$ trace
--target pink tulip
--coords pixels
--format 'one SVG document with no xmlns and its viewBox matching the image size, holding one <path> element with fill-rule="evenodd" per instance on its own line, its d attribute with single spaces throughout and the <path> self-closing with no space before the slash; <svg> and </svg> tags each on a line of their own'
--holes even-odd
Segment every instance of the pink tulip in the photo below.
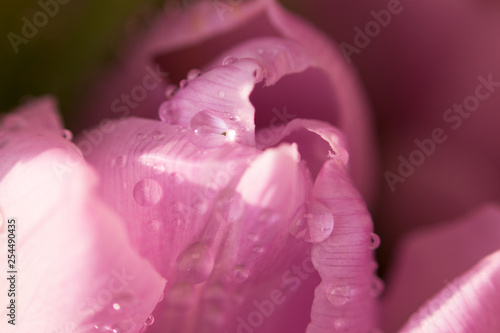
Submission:
<svg viewBox="0 0 500 333">
<path fill-rule="evenodd" d="M 13 311 L 8 308 L 0 327 L 7 332 L 357 332 L 497 332 L 500 328 L 500 209 L 494 205 L 485 206 L 455 221 L 407 235 L 400 244 L 383 298 L 384 283 L 377 277 L 374 251 L 380 243 L 365 203 L 373 204 L 378 169 L 369 109 L 351 66 L 346 64 L 342 50 L 327 38 L 271 0 L 202 2 L 158 20 L 145 37 L 140 37 L 118 66 L 99 84 L 88 111 L 101 119 L 99 125 L 83 131 L 73 145 L 70 132 L 63 129 L 51 98 L 37 99 L 2 118 L 0 137 L 1 174 L 0 183 L 0 242 L 19 260 L 3 268 L 18 284 L 2 279 L 2 296 L 14 287 L 15 326 L 8 322 Z"/>
</svg>

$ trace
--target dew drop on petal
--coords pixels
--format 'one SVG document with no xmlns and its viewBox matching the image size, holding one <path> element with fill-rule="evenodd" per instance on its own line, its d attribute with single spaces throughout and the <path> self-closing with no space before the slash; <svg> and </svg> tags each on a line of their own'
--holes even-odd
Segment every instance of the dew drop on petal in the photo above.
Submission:
<svg viewBox="0 0 500 333">
<path fill-rule="evenodd" d="M 375 277 L 372 282 L 370 290 L 370 295 L 373 297 L 379 297 L 382 292 L 384 289 L 384 283 L 380 278 L 376 277 Z"/>
<path fill-rule="evenodd" d="M 175 85 L 168 85 L 166 89 L 165 90 L 165 97 L 170 98 L 174 96 L 175 94 L 179 89 L 179 87 Z"/>
<path fill-rule="evenodd" d="M 63 131 L 62 129 L 62 134 L 63 138 L 64 138 L 71 141 L 73 137 L 73 136 L 72 132 L 66 129 L 64 129 Z"/>
<path fill-rule="evenodd" d="M 189 81 L 184 79 L 180 81 L 179 86 L 182 89 L 184 89 L 186 86 L 187 88 L 188 82 Z"/>
<path fill-rule="evenodd" d="M 343 281 L 336 281 L 331 283 L 327 290 L 327 297 L 330 302 L 331 303 L 338 306 L 346 304 L 350 300 L 351 296 L 351 289 L 347 282 Z"/>
<path fill-rule="evenodd" d="M 375 233 L 371 233 L 371 240 L 370 249 L 373 250 L 377 249 L 380 245 L 381 241 L 379 236 Z"/>
<path fill-rule="evenodd" d="M 202 282 L 208 278 L 211 274 L 214 266 L 214 257 L 209 247 L 204 243 L 198 242 L 193 244 L 181 254 L 179 256 L 177 260 L 177 270 L 179 279 L 186 282 L 194 284 Z"/>
<path fill-rule="evenodd" d="M 141 141 L 145 140 L 146 136 L 144 133 L 137 133 L 136 138 Z"/>
<path fill-rule="evenodd" d="M 163 139 L 165 135 L 161 132 L 159 131 L 155 131 L 152 133 L 153 139 L 153 140 L 158 141 L 162 140 Z"/>
<path fill-rule="evenodd" d="M 185 179 L 183 175 L 175 172 L 170 175 L 170 182 L 174 185 L 179 185 L 183 184 Z"/>
<path fill-rule="evenodd" d="M 144 207 L 150 207 L 158 203 L 161 199 L 163 195 L 163 191 L 161 185 L 156 181 L 152 179 L 147 178 L 139 181 L 134 187 L 133 192 L 133 196 L 136 202 L 140 205 Z"/>
<path fill-rule="evenodd" d="M 116 157 L 114 161 L 114 165 L 118 167 L 123 167 L 125 166 L 127 161 L 127 157 L 123 155 L 120 155 Z"/>
<path fill-rule="evenodd" d="M 317 201 L 312 201 L 312 202 L 301 205 L 297 210 L 292 220 L 292 222 L 289 228 L 289 232 L 298 239 L 309 242 L 316 243 L 320 242 L 328 238 L 333 230 L 334 222 L 333 216 L 329 208 Z"/>
<path fill-rule="evenodd" d="M 165 166 L 162 164 L 155 164 L 153 167 L 153 173 L 157 175 L 159 175 L 165 172 Z"/>
<path fill-rule="evenodd" d="M 249 275 L 249 272 L 247 267 L 243 265 L 237 265 L 233 267 L 233 269 L 232 276 L 235 282 L 239 283 L 243 283 L 244 282 L 248 279 Z"/>
<path fill-rule="evenodd" d="M 201 71 L 198 69 L 192 69 L 188 72 L 187 76 L 187 80 L 193 80 L 195 78 L 200 76 L 201 75 Z"/>
<path fill-rule="evenodd" d="M 222 65 L 230 65 L 235 63 L 239 60 L 236 57 L 232 56 L 227 56 L 229 57 L 225 57 L 222 62 Z"/>
<path fill-rule="evenodd" d="M 176 105 L 174 102 L 170 101 L 165 101 L 167 102 L 162 103 L 159 108 L 159 116 L 161 121 L 166 123 L 169 124 L 175 123 L 176 119 L 178 118 Z"/>
<path fill-rule="evenodd" d="M 154 316 L 152 315 L 150 315 L 146 320 L 144 324 L 146 325 L 144 326 L 149 326 L 153 325 L 154 321 Z"/>
<path fill-rule="evenodd" d="M 198 135 L 206 135 L 213 134 L 220 135 L 227 131 L 227 127 L 225 123 L 222 119 L 206 110 L 205 110 L 198 113 L 191 119 L 190 124 L 190 128 Z"/>
<path fill-rule="evenodd" d="M 121 309 L 121 308 L 120 304 L 116 303 L 113 303 L 112 308 L 113 306 L 113 309 L 117 311 Z"/>
<path fill-rule="evenodd" d="M 342 318 L 337 318 L 334 322 L 333 329 L 334 327 L 335 332 L 344 332 L 348 331 L 349 327 L 348 326 L 348 322 L 346 319 Z"/>
<path fill-rule="evenodd" d="M 218 97 L 220 98 L 224 98 L 225 96 L 225 92 L 222 90 L 221 89 L 218 93 Z"/>
<path fill-rule="evenodd" d="M 159 231 L 161 227 L 162 224 L 160 220 L 156 219 L 151 219 L 146 222 L 146 228 L 149 232 L 154 233 Z"/>
</svg>

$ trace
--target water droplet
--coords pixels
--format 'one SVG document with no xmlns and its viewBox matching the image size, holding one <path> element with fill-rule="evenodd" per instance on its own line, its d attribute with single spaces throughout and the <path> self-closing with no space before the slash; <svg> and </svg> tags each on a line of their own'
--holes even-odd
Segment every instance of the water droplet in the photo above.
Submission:
<svg viewBox="0 0 500 333">
<path fill-rule="evenodd" d="M 245 209 L 245 203 L 243 199 L 242 199 L 240 195 L 235 195 L 232 200 L 229 206 L 228 213 L 228 221 L 230 222 L 234 222 L 239 220 L 244 215 Z"/>
<path fill-rule="evenodd" d="M 193 80 L 193 79 L 198 77 L 201 76 L 201 71 L 197 69 L 192 69 L 188 72 L 187 76 L 187 80 Z"/>
<path fill-rule="evenodd" d="M 149 315 L 144 324 L 145 326 L 149 326 L 153 325 L 154 321 L 154 317 L 153 315 Z"/>
<path fill-rule="evenodd" d="M 268 225 L 273 225 L 277 223 L 280 219 L 280 215 L 276 213 L 271 210 L 267 209 L 265 209 L 259 214 L 258 221 L 261 223 Z"/>
<path fill-rule="evenodd" d="M 159 112 L 159 116 L 161 120 L 162 121 L 169 124 L 173 124 L 177 121 L 178 117 L 176 104 L 174 102 L 170 101 L 166 101 L 160 105 Z"/>
<path fill-rule="evenodd" d="M 154 131 L 152 134 L 153 136 L 153 140 L 158 141 L 162 140 L 164 138 L 164 134 L 162 132 L 158 131 Z"/>
<path fill-rule="evenodd" d="M 377 249 L 380 245 L 381 241 L 379 236 L 375 233 L 371 233 L 371 240 L 370 249 L 373 250 Z"/>
<path fill-rule="evenodd" d="M 64 129 L 63 131 L 62 129 L 62 134 L 63 138 L 64 138 L 71 141 L 73 137 L 73 136 L 72 132 L 66 129 Z"/>
<path fill-rule="evenodd" d="M 160 220 L 156 219 L 152 219 L 146 222 L 146 229 L 150 232 L 155 233 L 153 232 L 158 232 L 160 229 L 162 224 Z"/>
<path fill-rule="evenodd" d="M 336 332 L 344 332 L 348 331 L 348 322 L 346 319 L 342 318 L 337 318 L 334 322 L 334 328 Z"/>
<path fill-rule="evenodd" d="M 165 96 L 168 98 L 170 98 L 174 96 L 175 94 L 179 89 L 179 87 L 175 85 L 168 85 L 165 91 Z"/>
<path fill-rule="evenodd" d="M 122 309 L 121 308 L 120 304 L 116 303 L 113 303 L 112 308 L 113 306 L 113 309 L 118 311 L 118 310 Z"/>
<path fill-rule="evenodd" d="M 181 89 L 183 89 L 187 87 L 188 85 L 188 80 L 183 79 L 183 80 L 180 81 L 179 85 Z"/>
<path fill-rule="evenodd" d="M 140 205 L 144 207 L 150 207 L 158 203 L 162 199 L 163 191 L 161 185 L 156 181 L 152 179 L 144 179 L 136 183 L 134 187 L 133 192 L 133 196 L 136 202 Z"/>
<path fill-rule="evenodd" d="M 233 267 L 233 272 L 232 274 L 235 282 L 239 283 L 243 283 L 244 282 L 248 279 L 249 275 L 249 272 L 247 267 L 243 265 L 237 265 Z"/>
<path fill-rule="evenodd" d="M 137 139 L 141 141 L 145 139 L 146 137 L 147 136 L 143 133 L 137 133 L 136 138 L 137 136 Z"/>
<path fill-rule="evenodd" d="M 240 118 L 236 115 L 230 115 L 229 118 L 229 120 L 234 121 L 240 121 Z"/>
<path fill-rule="evenodd" d="M 177 268 L 179 279 L 186 282 L 194 284 L 199 283 L 207 279 L 211 275 L 214 265 L 214 257 L 209 247 L 205 244 L 201 242 L 197 242 L 192 245 L 179 256 L 177 260 Z"/>
<path fill-rule="evenodd" d="M 165 172 L 165 166 L 162 164 L 155 164 L 153 167 L 153 173 L 157 175 L 159 175 Z"/>
<path fill-rule="evenodd" d="M 175 185 L 182 185 L 180 184 L 184 183 L 185 178 L 184 177 L 182 174 L 174 172 L 170 176 L 170 181 Z"/>
<path fill-rule="evenodd" d="M 230 65 L 235 63 L 239 60 L 236 57 L 232 56 L 227 56 L 229 57 L 225 57 L 222 62 L 222 65 Z"/>
<path fill-rule="evenodd" d="M 123 155 L 118 155 L 114 160 L 114 165 L 118 167 L 123 167 L 125 166 L 127 161 L 127 157 Z"/>
<path fill-rule="evenodd" d="M 221 89 L 218 93 L 218 97 L 220 98 L 224 98 L 225 96 L 225 92 L 222 90 Z"/>
<path fill-rule="evenodd" d="M 312 202 L 301 205 L 297 210 L 288 231 L 297 238 L 308 242 L 317 243 L 322 241 L 329 237 L 333 230 L 334 222 L 330 209 L 321 203 L 313 200 Z"/>
<path fill-rule="evenodd" d="M 263 254 L 265 250 L 264 247 L 260 246 L 254 246 L 252 250 L 254 252 L 258 255 L 262 255 Z"/>
<path fill-rule="evenodd" d="M 346 303 L 350 300 L 351 296 L 351 289 L 347 282 L 339 280 L 341 281 L 336 281 L 330 284 L 330 286 L 327 290 L 327 297 L 329 301 L 333 304 L 338 306 L 347 304 Z"/>
<path fill-rule="evenodd" d="M 236 131 L 232 129 L 230 129 L 225 132 L 225 135 L 229 140 L 234 141 L 236 137 Z"/>
<path fill-rule="evenodd" d="M 227 131 L 227 127 L 225 123 L 222 119 L 206 110 L 198 113 L 191 119 L 190 124 L 190 128 L 198 135 L 210 135 L 208 134 L 222 135 L 222 133 Z"/>
<path fill-rule="evenodd" d="M 384 289 L 384 283 L 380 278 L 376 277 L 375 277 L 372 282 L 370 290 L 370 295 L 373 297 L 379 297 L 382 292 Z"/>
<path fill-rule="evenodd" d="M 187 283 L 179 282 L 172 287 L 166 294 L 168 306 L 170 306 L 178 310 L 185 310 L 189 308 L 193 305 L 195 301 L 194 290 L 192 285 Z"/>
</svg>

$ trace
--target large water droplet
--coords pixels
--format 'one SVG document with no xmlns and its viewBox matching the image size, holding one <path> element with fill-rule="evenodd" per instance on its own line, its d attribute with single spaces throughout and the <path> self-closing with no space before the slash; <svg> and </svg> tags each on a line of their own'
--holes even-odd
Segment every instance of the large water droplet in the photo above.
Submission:
<svg viewBox="0 0 500 333">
<path fill-rule="evenodd" d="M 67 139 L 68 140 L 72 140 L 73 136 L 72 132 L 66 129 L 64 129 L 63 131 L 62 129 L 62 134 L 63 138 Z"/>
<path fill-rule="evenodd" d="M 198 113 L 191 119 L 190 124 L 190 128 L 198 135 L 207 135 L 211 134 L 220 135 L 227 131 L 227 127 L 225 123 L 222 119 L 208 111 L 205 110 Z"/>
<path fill-rule="evenodd" d="M 144 133 L 137 133 L 136 138 L 140 141 L 141 141 L 145 140 L 146 136 Z"/>
<path fill-rule="evenodd" d="M 179 256 L 177 260 L 177 268 L 179 279 L 186 282 L 194 284 L 199 283 L 207 279 L 212 272 L 214 265 L 214 257 L 209 247 L 205 244 L 201 242 L 197 242 L 192 245 Z"/>
<path fill-rule="evenodd" d="M 347 304 L 346 303 L 350 300 L 351 296 L 351 289 L 347 282 L 339 280 L 332 283 L 330 285 L 327 289 L 327 297 L 330 302 L 331 303 L 338 306 Z"/>
<path fill-rule="evenodd" d="M 161 120 L 162 121 L 166 123 L 171 124 L 175 123 L 177 121 L 178 117 L 177 111 L 178 111 L 175 103 L 171 101 L 166 101 L 160 105 L 159 112 L 159 116 Z"/>
<path fill-rule="evenodd" d="M 136 183 L 134 187 L 133 192 L 133 196 L 136 202 L 140 205 L 144 207 L 150 207 L 158 203 L 162 199 L 163 191 L 161 185 L 156 181 L 152 179 L 144 179 Z"/>
<path fill-rule="evenodd" d="M 230 65 L 236 63 L 238 60 L 239 59 L 233 56 L 228 56 L 224 58 L 222 62 L 222 65 Z"/>
<path fill-rule="evenodd" d="M 199 77 L 201 75 L 201 71 L 198 69 L 192 69 L 188 72 L 187 77 L 188 80 L 193 80 L 195 78 Z"/>
<path fill-rule="evenodd" d="M 377 249 L 380 245 L 381 241 L 379 236 L 375 233 L 371 233 L 371 240 L 370 249 L 373 250 Z"/>
<path fill-rule="evenodd" d="M 288 231 L 297 238 L 308 242 L 317 243 L 322 241 L 329 237 L 333 229 L 334 223 L 333 216 L 329 208 L 317 201 L 312 201 L 312 202 L 301 205 L 296 212 Z"/>
<path fill-rule="evenodd" d="M 168 85 L 165 91 L 165 96 L 168 98 L 170 98 L 174 96 L 175 94 L 179 89 L 179 87 L 175 85 Z"/>
<path fill-rule="evenodd" d="M 248 279 L 249 275 L 249 271 L 247 267 L 243 265 L 237 265 L 233 267 L 233 277 L 234 281 L 238 283 L 242 283 L 246 281 Z"/>
</svg>

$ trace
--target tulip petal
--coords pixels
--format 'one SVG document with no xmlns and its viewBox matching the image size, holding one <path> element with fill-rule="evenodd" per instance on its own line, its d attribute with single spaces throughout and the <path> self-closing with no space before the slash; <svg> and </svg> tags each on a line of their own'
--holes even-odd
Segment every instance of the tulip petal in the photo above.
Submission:
<svg viewBox="0 0 500 333">
<path fill-rule="evenodd" d="M 373 272 L 376 267 L 373 255 L 374 244 L 372 243 L 373 233 L 373 224 L 366 207 L 360 195 L 353 186 L 345 165 L 340 159 L 333 158 L 325 163 L 316 180 L 313 190 L 313 198 L 321 202 L 331 210 L 335 222 L 335 226 L 330 236 L 322 242 L 313 245 L 311 256 L 312 260 L 320 275 L 321 279 L 320 285 L 316 288 L 314 301 L 311 313 L 311 322 L 306 332 L 321 332 L 342 331 L 367 332 L 377 327 L 376 298 L 380 293 L 383 285 Z"/>
<path fill-rule="evenodd" d="M 113 123 L 114 132 L 103 134 L 103 141 L 86 157 L 98 170 L 102 178 L 100 192 L 105 201 L 124 217 L 131 238 L 135 246 L 169 281 L 164 302 L 155 310 L 156 324 L 151 327 L 151 331 L 178 330 L 186 332 L 237 330 L 242 324 L 237 317 L 255 312 L 255 302 L 273 305 L 273 320 L 266 320 L 259 324 L 258 331 L 265 331 L 276 324 L 287 310 L 303 314 L 294 319 L 296 327 L 306 328 L 311 305 L 296 295 L 313 288 L 318 280 L 307 251 L 309 245 L 296 239 L 288 231 L 290 222 L 301 205 L 309 200 L 312 183 L 294 144 L 285 144 L 262 152 L 254 148 L 238 145 L 223 135 L 201 134 L 157 121 L 134 118 Z M 214 146 L 206 146 L 215 136 Z M 81 135 L 79 144 L 88 139 Z"/>
<path fill-rule="evenodd" d="M 68 139 L 68 132 L 63 132 L 52 98 L 36 100 L 8 115 L 2 121 L 0 135 L 6 140 L 0 150 L 2 161 L 0 168 L 0 248 L 12 250 L 16 258 L 12 262 L 2 261 L 2 272 L 16 271 L 8 274 L 11 280 L 2 279 L 0 287 L 4 296 L 14 283 L 15 295 L 9 299 L 15 301 L 15 326 L 6 322 L 5 314 L 0 326 L 1 332 L 79 332 L 119 330 L 123 332 L 140 332 L 159 299 L 165 283 L 148 262 L 138 256 L 131 247 L 119 217 L 115 214 L 97 198 L 94 189 L 97 179 L 95 173 L 85 163 L 79 150 Z"/>
<path fill-rule="evenodd" d="M 384 298 L 384 314 L 385 325 L 389 331 L 393 331 L 402 325 L 407 318 L 412 313 L 428 299 L 456 277 L 464 273 L 484 257 L 500 248 L 500 207 L 493 205 L 488 205 L 468 214 L 459 220 L 449 223 L 426 228 L 409 235 L 401 242 L 396 260 L 389 278 L 389 288 Z"/>
<path fill-rule="evenodd" d="M 268 120 L 267 116 L 262 117 L 258 114 L 285 104 L 292 114 L 308 118 L 315 118 L 336 124 L 346 133 L 353 162 L 351 168 L 356 186 L 361 190 L 364 196 L 368 198 L 374 186 L 374 143 L 370 129 L 371 122 L 360 86 L 339 52 L 331 47 L 330 41 L 309 25 L 287 12 L 275 1 L 265 0 L 242 2 L 234 8 L 227 4 L 223 13 L 218 6 L 222 1 L 200 1 L 180 12 L 173 13 L 166 17 L 159 17 L 149 33 L 144 37 L 128 52 L 122 64 L 108 80 L 103 80 L 102 84 L 106 89 L 96 88 L 99 92 L 106 91 L 107 97 L 96 95 L 87 108 L 89 112 L 95 112 L 99 117 L 108 116 L 114 117 L 133 114 L 153 117 L 164 97 L 155 89 L 147 92 L 145 97 L 128 103 L 122 96 L 135 88 L 139 90 L 148 74 L 145 68 L 154 68 L 159 64 L 173 82 L 177 82 L 186 76 L 191 68 L 199 68 L 205 71 L 211 70 L 217 58 L 219 62 L 226 56 L 234 56 L 233 51 L 257 61 L 263 58 L 256 53 L 272 51 L 269 47 L 269 40 L 282 40 L 289 53 L 298 47 L 308 51 L 302 54 L 302 60 L 292 53 L 275 59 L 271 62 L 276 68 L 277 76 L 267 80 L 268 86 L 286 74 L 299 73 L 296 77 L 289 75 L 276 83 L 275 89 L 258 86 L 250 98 L 257 109 L 258 126 Z M 238 142 L 252 144 L 253 125 L 249 121 L 252 111 L 245 99 L 237 107 L 243 106 L 246 111 L 239 127 L 233 126 Z M 229 107 L 231 103 L 217 101 L 219 90 L 223 96 L 231 93 L 222 89 L 216 89 L 215 85 L 207 104 Z M 197 104 L 197 91 L 190 95 L 193 112 L 198 111 L 205 103 Z M 249 77 L 249 88 L 239 87 L 245 97 L 251 91 L 254 81 Z M 285 67 L 290 59 L 301 66 L 291 69 Z M 186 119 L 174 119 L 184 126 L 189 125 Z M 220 78 L 225 80 L 230 69 L 226 68 Z M 244 73 L 239 73 L 238 85 L 243 83 Z M 244 135 L 239 134 L 239 128 L 249 132 Z M 260 41 L 243 45 L 251 39 Z M 169 88 L 166 95 L 171 95 L 173 90 Z M 232 125 L 238 122 L 229 121 L 228 128 Z M 264 65 L 262 70 L 268 69 L 272 67 Z M 275 51 L 283 46 L 276 45 Z M 231 115 L 223 115 L 224 120 Z M 298 108 L 298 113 L 291 108 Z M 164 80 L 162 86 L 167 87 Z"/>
<path fill-rule="evenodd" d="M 500 249 L 483 259 L 471 269 L 448 285 L 416 312 L 399 332 L 475 332 L 494 333 L 500 330 L 500 288 Z"/>
</svg>

